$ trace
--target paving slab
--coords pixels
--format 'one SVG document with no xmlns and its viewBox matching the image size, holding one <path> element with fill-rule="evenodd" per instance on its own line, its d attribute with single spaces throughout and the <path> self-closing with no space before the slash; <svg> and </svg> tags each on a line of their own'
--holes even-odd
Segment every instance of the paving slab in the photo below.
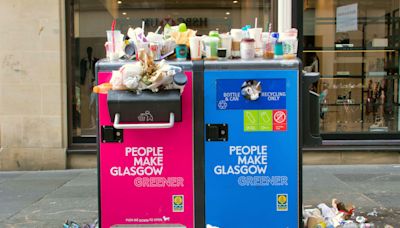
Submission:
<svg viewBox="0 0 400 228">
<path fill-rule="evenodd" d="M 36 227 L 61 227 L 66 218 L 81 223 L 92 223 L 97 217 L 97 174 L 95 169 L 83 170 L 46 171 L 38 172 L 0 172 L 0 227 L 25 227 L 29 228 Z M 303 166 L 303 201 L 306 206 L 314 207 L 320 203 L 330 204 L 333 197 L 346 202 L 353 202 L 356 206 L 358 215 L 366 215 L 375 208 L 379 211 L 379 216 L 369 218 L 379 227 L 389 224 L 395 227 L 400 227 L 400 165 L 381 165 L 375 166 L 371 165 L 351 166 Z"/>
</svg>

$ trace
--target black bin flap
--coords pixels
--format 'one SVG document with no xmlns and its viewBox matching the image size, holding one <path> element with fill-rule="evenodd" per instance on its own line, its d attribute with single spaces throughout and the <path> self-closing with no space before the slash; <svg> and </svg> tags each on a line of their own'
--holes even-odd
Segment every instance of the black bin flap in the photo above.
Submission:
<svg viewBox="0 0 400 228">
<path fill-rule="evenodd" d="M 169 122 L 170 118 L 170 113 L 173 113 L 175 117 L 175 122 L 180 122 L 182 119 L 181 99 L 180 90 L 165 90 L 155 93 L 145 90 L 138 94 L 135 92 L 125 91 L 109 90 L 107 98 L 110 117 L 113 122 L 114 120 L 115 114 L 119 113 L 121 122 L 131 122 L 135 123 L 142 122 Z"/>
</svg>

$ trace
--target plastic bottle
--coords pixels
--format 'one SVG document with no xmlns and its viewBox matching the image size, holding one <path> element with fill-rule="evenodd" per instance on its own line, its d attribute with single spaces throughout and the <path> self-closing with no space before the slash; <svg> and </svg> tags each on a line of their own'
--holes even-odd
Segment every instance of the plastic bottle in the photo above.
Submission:
<svg viewBox="0 0 400 228">
<path fill-rule="evenodd" d="M 164 27 L 164 33 L 163 31 L 164 35 L 164 39 L 168 39 L 172 36 L 171 35 L 172 30 L 170 25 L 168 24 L 167 23 Z"/>
<path fill-rule="evenodd" d="M 209 37 L 213 37 L 218 38 L 219 42 L 218 40 L 218 47 L 216 48 L 220 48 L 221 46 L 221 39 L 218 31 L 210 31 L 209 33 Z"/>
<path fill-rule="evenodd" d="M 243 39 L 250 38 L 250 34 L 248 30 L 248 29 L 252 27 L 249 25 L 247 25 L 242 28 L 243 34 Z"/>
</svg>

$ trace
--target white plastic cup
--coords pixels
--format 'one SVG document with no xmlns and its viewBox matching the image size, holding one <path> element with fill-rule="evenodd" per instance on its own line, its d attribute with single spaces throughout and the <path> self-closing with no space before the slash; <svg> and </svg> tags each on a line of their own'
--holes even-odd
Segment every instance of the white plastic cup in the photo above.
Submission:
<svg viewBox="0 0 400 228">
<path fill-rule="evenodd" d="M 221 43 L 221 47 L 225 49 L 226 49 L 226 58 L 230 58 L 232 56 L 231 52 L 232 48 L 232 36 L 226 34 L 222 34 L 220 35 Z"/>
<path fill-rule="evenodd" d="M 190 46 L 190 50 L 191 60 L 201 60 L 202 56 L 202 48 L 201 46 L 202 42 L 202 38 L 198 36 L 194 36 L 189 39 Z"/>
<path fill-rule="evenodd" d="M 230 33 L 232 37 L 232 44 L 231 53 L 232 57 L 239 58 L 241 54 L 240 53 L 240 43 L 243 37 L 243 31 L 240 29 L 231 29 Z"/>
<path fill-rule="evenodd" d="M 147 54 L 150 54 L 150 42 L 137 42 L 136 44 L 135 42 L 135 47 L 136 59 L 138 59 L 138 55 L 140 50 L 143 49 L 144 49 Z"/>
<path fill-rule="evenodd" d="M 123 49 L 122 51 L 123 45 L 123 37 L 124 37 L 119 30 L 113 30 L 115 31 L 108 30 L 107 33 L 107 41 L 105 45 L 107 58 L 111 60 L 116 60 L 123 56 Z"/>
<path fill-rule="evenodd" d="M 243 36 L 243 31 L 240 29 L 231 29 L 231 32 L 230 33 L 232 37 L 233 41 L 241 42 L 240 41 L 242 40 Z"/>
<path fill-rule="evenodd" d="M 252 28 L 248 30 L 251 38 L 255 40 L 256 56 L 261 57 L 263 53 L 262 52 L 262 28 Z"/>
<path fill-rule="evenodd" d="M 120 40 L 121 35 L 122 35 L 120 30 L 116 30 L 112 31 L 113 30 L 109 30 L 105 31 L 107 32 L 107 41 L 112 43 L 113 41 L 113 35 L 114 37 L 115 43 L 119 38 Z"/>
</svg>

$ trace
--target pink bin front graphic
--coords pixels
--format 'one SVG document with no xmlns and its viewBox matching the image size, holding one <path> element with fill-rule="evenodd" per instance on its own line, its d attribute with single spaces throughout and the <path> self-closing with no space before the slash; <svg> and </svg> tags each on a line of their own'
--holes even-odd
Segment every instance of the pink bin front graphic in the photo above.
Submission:
<svg viewBox="0 0 400 228">
<path fill-rule="evenodd" d="M 149 99 L 141 102 L 141 97 L 131 92 L 124 91 L 116 94 L 98 94 L 99 148 L 98 156 L 99 194 L 99 210 L 100 224 L 101 228 L 118 227 L 179 227 L 194 228 L 193 149 L 193 107 L 192 70 L 183 70 L 187 78 L 187 83 L 178 101 L 176 91 L 164 93 L 148 93 Z M 103 67 L 108 63 L 104 62 L 98 66 L 98 84 L 110 81 L 112 67 Z M 160 111 L 173 107 L 181 110 L 171 111 L 168 115 Z M 174 100 L 168 99 L 175 96 Z"/>
</svg>

